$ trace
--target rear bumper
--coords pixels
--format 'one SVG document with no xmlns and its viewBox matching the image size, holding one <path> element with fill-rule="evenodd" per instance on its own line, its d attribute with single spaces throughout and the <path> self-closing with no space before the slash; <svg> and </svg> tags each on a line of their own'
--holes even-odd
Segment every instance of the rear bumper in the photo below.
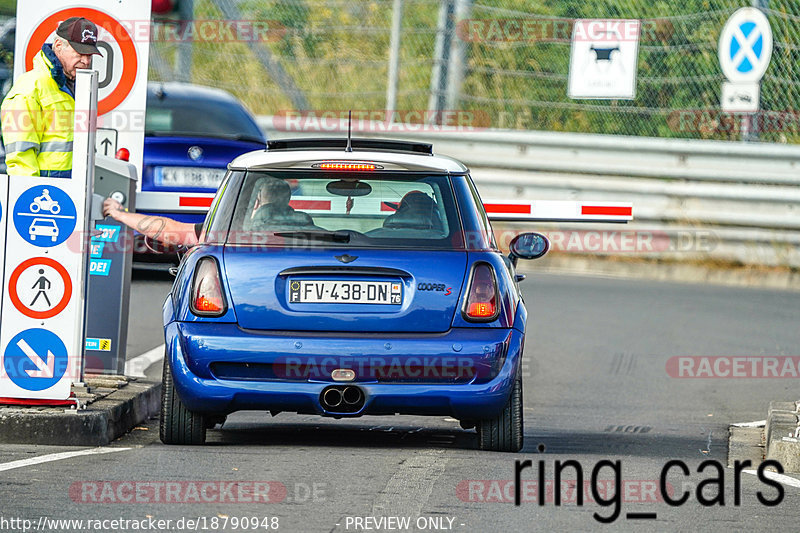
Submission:
<svg viewBox="0 0 800 533">
<path fill-rule="evenodd" d="M 333 336 L 253 333 L 239 329 L 235 324 L 185 323 L 171 322 L 166 327 L 167 356 L 179 396 L 189 410 L 207 413 L 228 413 L 240 410 L 273 410 L 332 416 L 353 416 L 391 414 L 442 415 L 463 419 L 476 419 L 496 416 L 506 403 L 520 367 L 524 334 L 515 329 L 477 328 L 452 329 L 441 335 L 408 336 L 372 335 Z M 326 411 L 320 403 L 321 391 L 336 382 L 329 378 L 329 370 L 340 366 L 355 369 L 359 377 L 347 384 L 361 387 L 365 397 L 364 406 L 358 412 L 346 414 Z M 220 378 L 214 371 L 221 365 L 276 365 L 281 362 L 286 363 L 282 368 L 288 373 L 260 379 Z M 452 371 L 447 377 L 442 370 L 427 376 L 418 372 L 426 363 L 448 366 Z M 375 368 L 375 362 L 394 367 L 394 372 L 377 377 L 368 370 Z M 455 373 L 463 377 L 462 369 L 468 369 L 470 378 L 460 379 Z M 297 369 L 303 369 L 307 375 L 300 375 Z"/>
</svg>

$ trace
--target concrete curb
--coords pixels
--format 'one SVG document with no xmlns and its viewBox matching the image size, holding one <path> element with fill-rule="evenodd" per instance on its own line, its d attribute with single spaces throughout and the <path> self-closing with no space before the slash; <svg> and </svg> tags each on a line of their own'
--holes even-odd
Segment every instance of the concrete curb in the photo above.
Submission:
<svg viewBox="0 0 800 533">
<path fill-rule="evenodd" d="M 770 402 L 769 410 L 765 428 L 765 458 L 779 461 L 782 465 L 785 472 L 800 473 L 800 438 L 794 437 L 800 424 L 800 402 Z"/>
<path fill-rule="evenodd" d="M 27 407 L 9 406 L 0 408 L 0 444 L 34 444 L 80 446 L 94 446 L 105 445 L 129 431 L 138 424 L 159 412 L 161 382 L 132 381 L 125 386 L 90 404 L 84 410 L 69 410 L 53 407 Z"/>
</svg>

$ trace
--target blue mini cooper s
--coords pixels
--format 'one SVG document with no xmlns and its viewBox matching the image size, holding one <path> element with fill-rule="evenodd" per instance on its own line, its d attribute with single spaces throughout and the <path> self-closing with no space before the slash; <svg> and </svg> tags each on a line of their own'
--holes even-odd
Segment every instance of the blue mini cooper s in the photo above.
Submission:
<svg viewBox="0 0 800 533">
<path fill-rule="evenodd" d="M 509 256 L 499 250 L 479 196 L 466 167 L 458 161 L 433 154 L 431 145 L 369 139 L 270 140 L 267 149 L 239 156 L 230 165 L 205 220 L 199 243 L 185 255 L 163 309 L 166 344 L 160 429 L 161 441 L 170 444 L 204 444 L 207 430 L 237 410 L 283 411 L 337 418 L 397 414 L 451 416 L 478 432 L 480 449 L 515 452 L 523 446 L 523 415 L 521 367 L 527 315 L 515 271 L 516 260 L 540 257 L 550 247 L 546 238 L 536 233 L 521 233 L 511 243 Z"/>
</svg>

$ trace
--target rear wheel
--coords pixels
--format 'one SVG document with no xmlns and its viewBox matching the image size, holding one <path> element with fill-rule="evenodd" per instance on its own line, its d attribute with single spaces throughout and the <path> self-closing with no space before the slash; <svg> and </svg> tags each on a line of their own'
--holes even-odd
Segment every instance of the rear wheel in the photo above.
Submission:
<svg viewBox="0 0 800 533">
<path fill-rule="evenodd" d="M 205 443 L 206 433 L 206 421 L 203 415 L 189 411 L 182 403 L 175 389 L 168 357 L 165 357 L 163 366 L 161 400 L 160 437 L 161 441 L 166 444 L 185 444 L 196 445 Z"/>
<path fill-rule="evenodd" d="M 522 381 L 518 376 L 515 381 L 508 402 L 497 417 L 489 419 L 480 420 L 477 425 L 479 444 L 481 450 L 508 452 L 517 452 L 523 448 L 523 414 Z"/>
</svg>

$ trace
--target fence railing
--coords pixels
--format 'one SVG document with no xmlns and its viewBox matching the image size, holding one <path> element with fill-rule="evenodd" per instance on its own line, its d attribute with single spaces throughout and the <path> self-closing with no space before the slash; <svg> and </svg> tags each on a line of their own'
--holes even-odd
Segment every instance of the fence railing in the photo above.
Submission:
<svg viewBox="0 0 800 533">
<path fill-rule="evenodd" d="M 634 205 L 634 221 L 623 228 L 599 224 L 600 231 L 632 231 L 646 244 L 638 250 L 621 250 L 613 242 L 605 249 L 587 245 L 586 226 L 567 224 L 536 224 L 547 231 L 563 231 L 561 247 L 565 252 L 603 254 L 640 254 L 649 258 L 696 261 L 709 260 L 755 265 L 800 268 L 800 146 L 734 142 L 644 138 L 564 133 L 498 131 L 465 131 L 454 128 L 439 128 L 435 131 L 416 131 L 410 127 L 390 131 L 370 127 L 365 131 L 354 130 L 356 136 L 399 138 L 434 143 L 434 153 L 451 156 L 467 164 L 484 200 L 574 200 L 629 201 Z M 272 117 L 263 116 L 258 119 L 269 137 L 346 135 L 346 126 L 338 132 L 276 131 Z M 498 223 L 499 228 L 515 230 L 526 225 Z M 648 248 L 648 234 L 658 243 Z"/>
<path fill-rule="evenodd" d="M 481 113 L 491 128 L 595 133 L 672 138 L 731 140 L 754 137 L 771 142 L 800 143 L 800 64 L 797 59 L 800 42 L 800 3 L 796 0 L 685 0 L 681 2 L 541 0 L 308 0 L 275 1 L 235 0 L 180 0 L 181 20 L 168 19 L 155 22 L 150 51 L 150 80 L 187 81 L 229 90 L 256 113 L 277 113 L 281 110 L 324 111 L 353 109 L 440 112 L 452 109 Z M 575 19 L 638 19 L 640 23 L 635 99 L 572 99 L 567 95 Z M 771 62 L 761 82 L 760 111 L 752 124 L 748 114 L 721 111 L 722 74 L 717 53 L 720 34 L 727 19 L 740 7 L 758 5 L 768 20 L 774 36 Z"/>
</svg>

